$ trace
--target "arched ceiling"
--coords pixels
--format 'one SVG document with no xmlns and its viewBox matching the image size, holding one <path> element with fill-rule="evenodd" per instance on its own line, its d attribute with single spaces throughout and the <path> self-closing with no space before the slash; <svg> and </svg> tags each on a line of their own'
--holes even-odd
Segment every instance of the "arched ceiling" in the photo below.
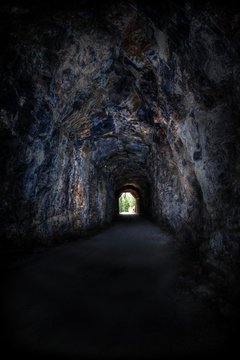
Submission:
<svg viewBox="0 0 240 360">
<path fill-rule="evenodd" d="M 56 110 L 54 114 L 56 126 L 62 130 L 84 157 L 90 156 L 96 167 L 112 178 L 116 189 L 128 181 L 143 186 L 149 182 L 149 172 L 147 166 L 147 158 L 154 148 L 169 148 L 166 132 L 166 128 L 168 117 L 165 96 L 159 89 L 159 74 L 160 58 L 156 54 L 158 43 L 158 35 L 153 23 L 144 15 L 140 15 L 139 11 L 133 3 L 123 3 L 108 4 L 108 8 L 103 8 L 102 12 L 92 23 L 87 18 L 87 26 L 84 11 L 78 15 L 76 27 L 76 35 L 73 42 L 66 42 L 63 48 L 57 52 L 58 60 L 58 66 L 55 70 L 53 88 L 56 95 Z M 160 49 L 165 57 L 169 56 L 163 33 L 162 44 L 166 47 Z"/>
</svg>

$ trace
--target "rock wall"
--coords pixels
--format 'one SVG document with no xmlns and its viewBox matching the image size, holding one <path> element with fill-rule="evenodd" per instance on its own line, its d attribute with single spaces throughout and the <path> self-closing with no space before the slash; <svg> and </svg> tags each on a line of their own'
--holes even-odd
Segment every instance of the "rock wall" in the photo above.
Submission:
<svg viewBox="0 0 240 360">
<path fill-rule="evenodd" d="M 143 1 L 97 4 L 93 2 L 66 3 L 64 8 L 29 2 L 3 5 L 1 9 L 3 46 L 0 110 L 1 114 L 1 229 L 2 247 L 6 249 L 23 245 L 48 244 L 63 236 L 78 235 L 112 221 L 117 211 L 117 195 L 123 186 L 133 186 L 141 195 L 142 211 L 160 223 L 166 224 L 176 233 L 180 244 L 194 247 L 208 270 L 228 273 L 230 265 L 238 265 L 239 247 L 239 195 L 240 191 L 239 144 L 239 75 L 240 13 L 234 8 L 205 2 L 198 6 L 193 1 L 165 2 L 159 5 Z"/>
</svg>

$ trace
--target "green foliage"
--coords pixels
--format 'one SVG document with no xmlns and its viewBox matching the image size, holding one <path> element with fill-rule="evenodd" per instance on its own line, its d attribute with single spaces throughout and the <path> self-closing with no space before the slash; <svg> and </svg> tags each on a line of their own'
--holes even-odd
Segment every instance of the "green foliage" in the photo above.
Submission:
<svg viewBox="0 0 240 360">
<path fill-rule="evenodd" d="M 130 209 L 134 208 L 136 203 L 136 199 L 130 194 L 132 193 L 127 192 L 122 194 L 119 199 L 119 212 L 129 212 L 130 210 Z"/>
<path fill-rule="evenodd" d="M 128 200 L 129 204 L 129 208 L 131 208 L 135 207 L 136 203 L 136 199 L 130 194 L 132 193 L 127 193 Z"/>
<path fill-rule="evenodd" d="M 128 208 L 129 206 L 128 201 L 126 195 L 126 193 L 123 193 L 119 199 L 119 211 L 122 212 L 128 212 Z"/>
</svg>

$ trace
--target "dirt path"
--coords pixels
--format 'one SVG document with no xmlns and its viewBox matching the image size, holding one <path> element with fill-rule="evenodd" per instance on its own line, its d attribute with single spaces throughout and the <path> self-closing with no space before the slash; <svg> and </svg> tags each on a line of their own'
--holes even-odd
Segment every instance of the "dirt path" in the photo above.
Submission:
<svg viewBox="0 0 240 360">
<path fill-rule="evenodd" d="M 81 240 L 57 247 L 35 257 L 34 261 L 24 264 L 8 273 L 8 284 L 4 292 L 5 332 L 11 342 L 8 346 L 9 350 L 32 352 L 44 359 L 49 354 L 51 359 L 55 357 L 85 359 L 85 358 L 122 359 L 182 358 L 214 354 L 224 343 L 224 339 L 219 332 L 209 309 L 204 309 L 186 293 L 177 288 L 176 282 L 182 266 L 179 261 L 170 235 L 162 231 L 149 221 L 138 216 L 121 216 L 118 222 L 105 231 L 88 239 Z"/>
</svg>

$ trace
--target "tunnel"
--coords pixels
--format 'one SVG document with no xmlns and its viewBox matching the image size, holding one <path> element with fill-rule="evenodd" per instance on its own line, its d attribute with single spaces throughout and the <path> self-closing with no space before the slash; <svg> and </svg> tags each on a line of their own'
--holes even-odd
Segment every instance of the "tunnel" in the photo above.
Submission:
<svg viewBox="0 0 240 360">
<path fill-rule="evenodd" d="M 141 213 L 141 209 L 144 207 L 140 204 L 143 202 L 142 196 L 141 198 L 140 195 L 139 191 L 135 186 L 131 185 L 126 185 L 122 187 L 120 191 L 118 191 L 118 196 L 117 194 L 118 200 L 118 206 L 117 210 L 119 214 L 120 213 L 119 206 L 119 200 L 121 196 L 125 193 L 128 193 L 132 195 L 132 196 L 135 200 L 134 209 L 134 213 L 139 214 Z"/>
<path fill-rule="evenodd" d="M 182 281 L 192 294 L 218 311 L 228 324 L 237 325 L 239 318 L 239 304 L 240 174 L 239 120 L 240 110 L 239 94 L 240 68 L 240 13 L 237 4 L 186 0 L 146 1 L 142 0 L 101 2 L 89 0 L 59 2 L 58 1 L 3 1 L 0 7 L 1 26 L 0 155 L 1 167 L 0 238 L 0 250 L 6 272 L 38 253 L 46 253 L 75 244 L 85 244 L 90 235 L 111 231 L 112 227 L 125 226 L 131 235 L 130 223 L 140 226 L 139 234 L 145 234 L 149 221 L 174 239 L 174 247 L 187 268 Z M 122 219 L 119 215 L 118 199 L 123 192 L 129 192 L 136 198 L 136 217 Z M 158 240 L 151 235 L 145 249 Z M 138 272 L 144 280 L 150 270 L 143 272 L 143 266 Z"/>
</svg>

